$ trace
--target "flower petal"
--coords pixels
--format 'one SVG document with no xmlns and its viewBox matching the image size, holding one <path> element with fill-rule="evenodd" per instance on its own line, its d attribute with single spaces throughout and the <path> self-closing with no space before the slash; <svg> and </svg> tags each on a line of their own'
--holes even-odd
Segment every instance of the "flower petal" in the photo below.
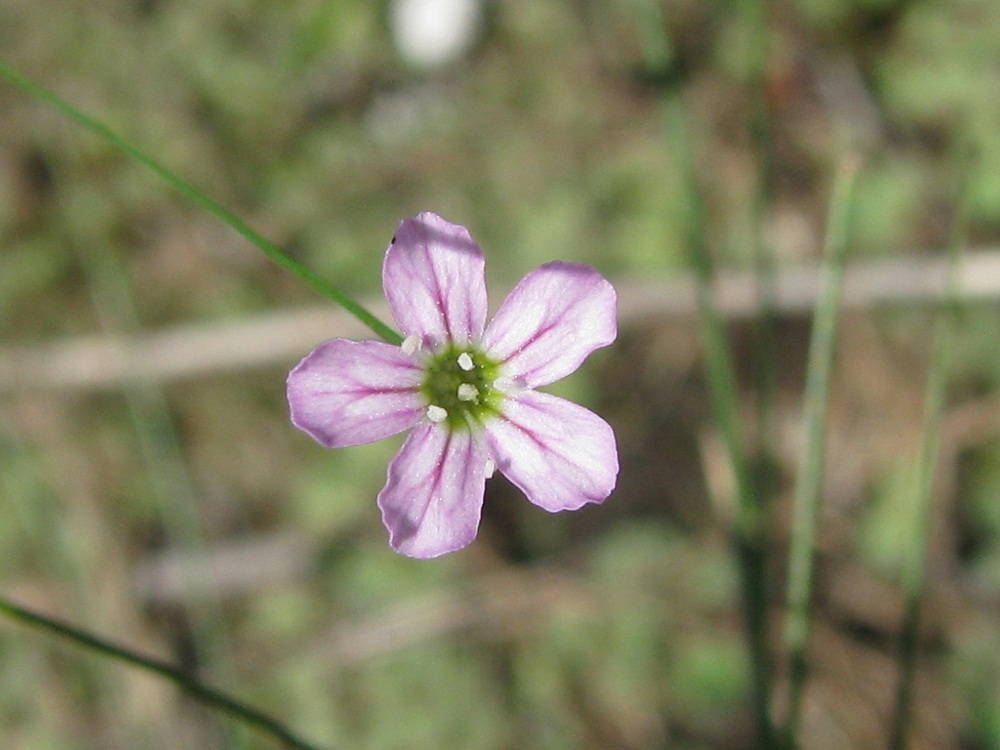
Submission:
<svg viewBox="0 0 1000 750">
<path fill-rule="evenodd" d="M 319 345 L 290 372 L 287 379 L 287 395 L 293 424 L 327 447 L 341 447 L 363 444 L 404 431 L 418 422 L 426 405 L 418 387 L 424 374 L 420 364 L 397 347 L 376 341 L 356 342 L 343 339 L 335 339 Z"/>
<path fill-rule="evenodd" d="M 610 344 L 616 338 L 616 294 L 611 284 L 593 269 L 584 265 L 554 262 L 542 266 L 525 276 L 505 300 L 486 330 L 482 342 L 484 349 L 491 357 L 506 363 L 505 374 L 530 388 L 552 383 L 574 371 L 593 350 Z"/>
<path fill-rule="evenodd" d="M 389 467 L 387 484 L 377 497 L 384 524 L 390 533 L 390 546 L 399 553 L 418 558 L 434 557 L 465 547 L 475 538 L 478 528 L 485 487 L 487 455 L 484 448 L 469 431 L 453 431 L 442 425 L 425 420 L 416 426 Z"/>
<path fill-rule="evenodd" d="M 587 503 L 599 503 L 606 499 L 615 487 L 618 468 L 616 441 L 611 427 L 600 417 L 581 406 L 549 394 L 533 391 L 524 391 L 503 401 L 502 414 L 484 424 L 487 445 L 491 458 L 510 481 L 522 490 L 531 502 L 549 511 L 575 510 Z"/>
<path fill-rule="evenodd" d="M 462 346 L 478 339 L 483 332 L 487 311 L 487 296 L 484 271 L 485 262 L 481 250 L 464 227 L 450 223 L 435 214 L 427 212 L 401 222 L 386 254 L 383 269 L 383 287 L 394 318 L 405 336 L 417 335 L 433 346 L 450 340 Z"/>
</svg>

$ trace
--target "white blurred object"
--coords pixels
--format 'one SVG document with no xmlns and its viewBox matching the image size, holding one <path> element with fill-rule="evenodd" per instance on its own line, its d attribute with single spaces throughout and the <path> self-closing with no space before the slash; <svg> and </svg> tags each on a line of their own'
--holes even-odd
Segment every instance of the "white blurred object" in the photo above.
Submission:
<svg viewBox="0 0 1000 750">
<path fill-rule="evenodd" d="M 391 29 L 397 49 L 404 60 L 415 67 L 430 68 L 439 67 L 458 60 L 470 50 L 478 37 L 483 24 L 483 9 L 481 0 L 393 0 L 390 17 Z"/>
</svg>

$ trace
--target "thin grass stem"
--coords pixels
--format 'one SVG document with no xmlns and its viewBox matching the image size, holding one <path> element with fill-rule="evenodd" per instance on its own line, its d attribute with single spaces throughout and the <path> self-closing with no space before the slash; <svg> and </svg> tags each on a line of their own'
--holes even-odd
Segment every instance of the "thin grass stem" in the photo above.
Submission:
<svg viewBox="0 0 1000 750">
<path fill-rule="evenodd" d="M 737 385 L 730 344 L 712 290 L 713 268 L 707 244 L 703 206 L 693 158 L 686 112 L 680 93 L 673 91 L 665 94 L 661 103 L 664 128 L 670 150 L 685 186 L 687 226 L 686 249 L 695 280 L 699 330 L 704 349 L 706 374 L 714 422 L 719 432 L 733 476 L 737 498 L 733 533 L 740 574 L 751 670 L 751 697 L 758 748 L 774 747 L 774 734 L 770 714 L 771 674 L 766 573 L 766 547 L 761 520 L 761 503 L 749 470 L 739 424 L 740 415 Z M 672 48 L 663 28 L 662 8 L 655 2 L 644 2 L 641 7 L 645 63 L 650 70 L 662 74 L 668 72 L 672 63 Z"/>
<path fill-rule="evenodd" d="M 803 413 L 804 446 L 794 492 L 785 628 L 785 638 L 789 661 L 788 714 L 783 733 L 784 744 L 789 748 L 795 747 L 801 713 L 803 689 L 808 669 L 807 653 L 814 578 L 816 539 L 822 492 L 829 385 L 836 344 L 840 297 L 852 215 L 857 174 L 860 167 L 859 159 L 851 156 L 841 165 L 833 188 L 824 248 L 824 281 L 815 313 L 809 351 Z"/>
<path fill-rule="evenodd" d="M 124 382 L 122 389 L 129 418 L 139 451 L 142 466 L 157 513 L 164 526 L 169 547 L 181 553 L 196 555 L 206 550 L 205 531 L 199 509 L 195 484 L 183 453 L 172 414 L 163 387 L 152 378 L 145 377 Z M 137 333 L 141 327 L 132 284 L 110 242 L 97 242 L 86 248 L 76 248 L 102 328 L 109 333 Z M 182 574 L 183 607 L 198 663 L 215 666 L 226 677 L 236 674 L 235 661 L 220 602 L 213 593 L 195 594 L 195 588 L 213 578 L 210 570 L 199 568 Z M 230 737 L 231 746 L 245 748 L 246 742 L 238 733 Z M 201 585 L 208 592 L 214 592 L 214 587 Z"/>
<path fill-rule="evenodd" d="M 963 196 L 958 205 L 958 214 L 951 227 L 948 251 L 949 262 L 946 303 L 937 315 L 924 403 L 924 421 L 915 498 L 917 511 L 913 533 L 908 535 L 910 543 L 904 554 L 901 585 L 904 601 L 904 612 L 899 645 L 899 675 L 890 745 L 890 750 L 904 750 L 910 725 L 920 626 L 920 608 L 925 586 L 925 573 L 931 523 L 935 471 L 939 452 L 941 425 L 956 326 L 955 314 L 959 293 L 961 247 L 965 240 L 968 217 L 968 200 Z M 965 174 L 967 170 L 959 168 L 959 174 Z"/>
<path fill-rule="evenodd" d="M 70 624 L 40 614 L 0 597 L 0 614 L 25 626 L 41 630 L 92 651 L 157 675 L 173 683 L 193 698 L 206 705 L 224 712 L 233 718 L 270 736 L 293 750 L 321 750 L 318 746 L 310 743 L 296 735 L 281 722 L 251 706 L 199 681 L 190 675 L 164 661 L 143 655 L 80 629 Z"/>
<path fill-rule="evenodd" d="M 775 444 L 774 400 L 777 387 L 778 345 L 777 264 L 773 244 L 769 239 L 769 223 L 775 188 L 774 160 L 771 123 L 767 92 L 770 49 L 768 19 L 769 0 L 741 0 L 742 27 L 746 36 L 746 88 L 749 108 L 747 128 L 755 164 L 755 184 L 750 205 L 750 227 L 748 232 L 760 306 L 760 311 L 755 322 L 754 355 L 754 390 L 756 399 L 757 441 L 756 481 L 762 501 L 770 505 L 775 493 L 770 468 L 770 450 Z"/>
<path fill-rule="evenodd" d="M 29 448 L 22 437 L 4 417 L 0 414 L 0 460 L 5 468 L 0 473 L 0 514 L 6 526 L 18 529 L 17 537 L 23 536 L 32 540 L 34 554 L 41 569 L 64 586 L 65 594 L 60 598 L 66 609 L 85 623 L 96 621 L 100 616 L 83 592 L 94 590 L 92 571 L 86 564 L 92 560 L 96 550 L 89 535 L 83 534 L 81 520 L 88 518 L 91 511 L 84 502 L 68 508 L 53 485 L 53 474 L 59 471 L 40 452 Z M 127 701 L 126 686 L 115 680 L 96 664 L 87 662 L 74 662 L 60 669 L 59 676 L 66 685 L 83 686 L 96 697 L 94 709 L 102 715 L 120 717 L 123 723 L 122 734 L 130 746 L 142 746 L 142 732 L 135 722 L 126 723 L 121 708 Z M 36 477 L 34 486 L 26 491 L 24 477 L 11 470 L 20 461 L 32 466 L 31 473 Z M 5 659 L 15 651 L 5 643 Z"/>
<path fill-rule="evenodd" d="M 734 539 L 741 576 L 745 622 L 748 636 L 752 671 L 752 697 L 759 748 L 771 748 L 775 742 L 770 713 L 772 671 L 770 659 L 766 561 L 766 542 L 762 520 L 764 506 L 749 468 L 740 428 L 740 414 L 736 376 L 731 357 L 731 346 L 712 291 L 713 271 L 705 241 L 703 216 L 692 163 L 686 163 L 682 171 L 690 182 L 689 231 L 687 245 L 690 264 L 694 270 L 700 335 L 705 353 L 705 364 L 714 423 L 719 431 L 733 476 L 737 497 L 734 527 Z M 686 153 L 686 118 L 680 101 L 672 98 L 666 105 L 668 129 L 672 135 L 674 154 Z"/>
<path fill-rule="evenodd" d="M 261 235 L 227 209 L 97 119 L 81 111 L 50 90 L 36 83 L 0 62 L 0 76 L 22 91 L 44 102 L 141 164 L 169 184 L 172 188 L 231 228 L 263 252 L 279 266 L 295 275 L 313 289 L 345 309 L 387 342 L 400 345 L 403 337 L 350 297 Z"/>
<path fill-rule="evenodd" d="M 768 239 L 768 222 L 774 194 L 774 166 L 771 124 L 766 90 L 770 52 L 768 21 L 768 0 L 742 0 L 739 4 L 742 26 L 746 36 L 745 85 L 749 103 L 747 127 L 756 169 L 754 190 L 750 206 L 749 238 L 760 309 L 754 323 L 753 372 L 756 424 L 756 441 L 746 465 L 745 487 L 741 491 L 743 514 L 749 517 L 751 527 L 746 535 L 737 540 L 743 573 L 746 616 L 751 625 L 751 648 L 755 666 L 754 677 L 759 744 L 763 747 L 774 747 L 777 739 L 772 716 L 773 674 L 770 651 L 771 629 L 768 614 L 768 578 L 767 561 L 769 544 L 763 526 L 771 515 L 776 489 L 774 464 L 771 458 L 775 439 L 774 403 L 777 384 L 778 321 L 777 308 L 777 264 L 772 244 Z"/>
</svg>

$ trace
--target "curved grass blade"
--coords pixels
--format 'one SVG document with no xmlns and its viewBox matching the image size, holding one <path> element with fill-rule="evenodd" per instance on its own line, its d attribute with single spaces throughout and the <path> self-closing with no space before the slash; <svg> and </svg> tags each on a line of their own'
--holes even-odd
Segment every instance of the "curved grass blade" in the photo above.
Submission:
<svg viewBox="0 0 1000 750">
<path fill-rule="evenodd" d="M 145 656 L 81 630 L 67 623 L 39 614 L 0 597 L 0 613 L 24 625 L 45 631 L 90 650 L 158 675 L 172 682 L 199 702 L 225 712 L 241 722 L 268 734 L 293 750 L 320 750 L 320 748 L 300 738 L 279 721 L 240 701 L 216 689 L 206 685 L 179 669 L 163 661 Z"/>
<path fill-rule="evenodd" d="M 397 345 L 402 342 L 402 336 L 384 323 L 361 305 L 261 235 L 220 204 L 115 132 L 101 121 L 81 111 L 48 89 L 36 83 L 0 62 L 0 76 L 24 92 L 44 102 L 143 165 L 162 179 L 178 192 L 223 222 L 263 252 L 278 265 L 296 276 L 316 291 L 340 305 L 386 341 Z"/>
<path fill-rule="evenodd" d="M 958 214 L 951 228 L 948 249 L 949 260 L 945 306 L 938 310 L 925 395 L 924 417 L 916 493 L 917 512 L 914 532 L 908 535 L 910 543 L 903 560 L 901 584 L 904 602 L 904 612 L 900 638 L 899 674 L 890 746 L 891 750 L 904 750 L 910 724 L 920 621 L 920 606 L 925 585 L 925 572 L 932 511 L 934 479 L 941 439 L 940 434 L 956 324 L 955 315 L 957 305 L 961 246 L 965 239 L 969 210 L 966 185 L 958 206 Z M 970 172 L 966 163 L 961 163 L 958 172 L 964 175 Z"/>
<path fill-rule="evenodd" d="M 751 698 L 756 730 L 756 747 L 769 748 L 774 745 L 774 731 L 770 715 L 771 667 L 770 663 L 766 555 L 763 519 L 765 503 L 749 467 L 741 433 L 739 400 L 730 342 L 714 299 L 712 262 L 707 244 L 704 209 L 694 163 L 688 118 L 680 91 L 667 91 L 661 102 L 663 125 L 668 147 L 685 184 L 687 227 L 686 247 L 689 265 L 695 279 L 699 332 L 704 349 L 706 375 L 714 422 L 724 445 L 733 476 L 737 500 L 733 531 L 733 540 L 739 568 L 751 671 Z M 674 60 L 669 38 L 663 31 L 662 10 L 658 3 L 648 0 L 641 4 L 645 64 L 652 71 L 669 71 Z"/>
<path fill-rule="evenodd" d="M 790 662 L 788 716 L 784 729 L 785 746 L 794 747 L 800 719 L 803 689 L 808 669 L 807 655 L 815 562 L 815 544 L 821 498 L 829 385 L 836 340 L 840 296 L 856 182 L 861 161 L 849 157 L 841 166 L 834 185 L 825 240 L 824 283 L 814 319 L 810 345 L 804 400 L 803 427 L 805 442 L 795 486 L 789 564 L 785 637 Z"/>
</svg>

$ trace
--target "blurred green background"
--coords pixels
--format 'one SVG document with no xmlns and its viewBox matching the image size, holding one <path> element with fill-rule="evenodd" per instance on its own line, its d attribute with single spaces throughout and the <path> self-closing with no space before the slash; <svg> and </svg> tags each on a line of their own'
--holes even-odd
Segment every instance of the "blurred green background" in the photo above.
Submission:
<svg viewBox="0 0 1000 750">
<path fill-rule="evenodd" d="M 685 262 L 687 188 L 667 145 L 662 100 L 676 96 L 687 111 L 711 249 L 721 269 L 749 273 L 760 238 L 782 268 L 818 260 L 832 175 L 847 152 L 864 156 L 851 262 L 885 262 L 897 281 L 944 249 L 961 184 L 967 185 L 971 248 L 991 260 L 1000 234 L 1000 5 L 991 0 L 778 0 L 765 4 L 698 0 L 498 0 L 482 3 L 468 41 L 438 62 L 405 52 L 389 3 L 360 0 L 1 0 L 0 59 L 118 130 L 344 290 L 378 307 L 381 257 L 399 219 L 430 209 L 468 227 L 485 251 L 494 306 L 526 271 L 555 258 L 592 264 L 621 286 L 620 342 L 596 355 L 558 390 L 600 412 L 617 428 L 622 466 L 619 488 L 603 507 L 549 517 L 498 478 L 490 482 L 481 536 L 471 548 L 435 561 L 409 561 L 390 552 L 374 501 L 399 440 L 335 452 L 320 449 L 287 422 L 283 376 L 314 343 L 338 335 L 366 335 L 255 249 L 109 145 L 3 82 L 0 90 L 0 583 L 6 596 L 186 666 L 328 747 L 385 749 L 749 748 L 748 667 L 729 528 L 726 474 L 705 393 L 693 307 L 674 303 Z M 901 281 L 901 300 L 857 299 L 845 315 L 831 405 L 826 496 L 804 740 L 809 748 L 882 748 L 890 722 L 900 610 L 897 561 L 912 524 L 912 488 L 934 302 Z M 965 307 L 942 439 L 912 747 L 1000 749 L 1000 315 L 1000 278 L 982 274 L 983 295 Z M 0 627 L 0 746 L 13 749 L 274 748 L 153 679 L 4 622 Z M 780 310 L 774 347 L 765 349 L 752 322 L 732 318 L 736 360 L 746 379 L 746 426 L 771 425 L 760 459 L 772 466 L 774 613 L 780 612 L 790 493 L 801 442 L 798 420 L 809 316 Z M 774 379 L 769 398 L 751 392 L 763 350 Z M 956 169 L 957 144 L 970 144 L 975 158 Z M 156 349 L 111 350 L 120 336 Z M 643 51 L 667 41 L 659 66 Z M 766 46 L 767 65 L 757 77 L 753 59 Z"/>
</svg>

